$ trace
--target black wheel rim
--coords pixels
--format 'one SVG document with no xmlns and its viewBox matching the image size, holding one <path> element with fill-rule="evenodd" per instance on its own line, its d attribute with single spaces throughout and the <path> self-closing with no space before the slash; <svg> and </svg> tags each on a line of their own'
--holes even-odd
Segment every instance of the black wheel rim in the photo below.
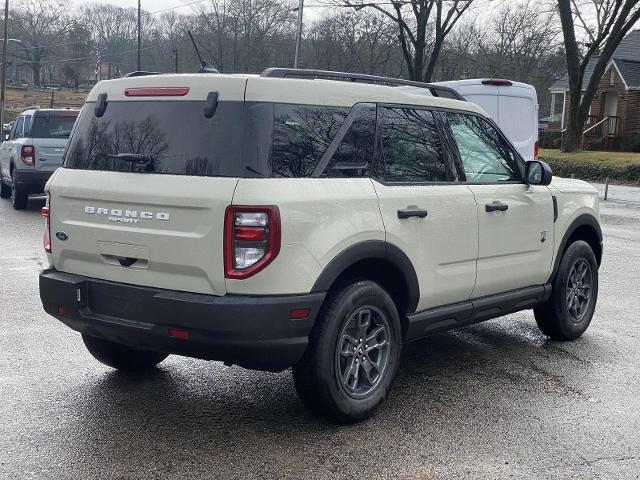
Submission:
<svg viewBox="0 0 640 480">
<path fill-rule="evenodd" d="M 356 398 L 368 397 L 380 384 L 385 374 L 389 362 L 390 336 L 390 329 L 388 320 L 381 310 L 373 306 L 362 306 L 349 316 L 338 338 L 336 349 L 336 373 L 340 384 L 347 394 Z"/>
<path fill-rule="evenodd" d="M 573 323 L 578 323 L 582 321 L 589 307 L 592 298 L 593 278 L 591 267 L 588 261 L 582 258 L 575 261 L 570 270 L 567 278 L 566 293 L 566 300 L 567 310 L 570 318 Z"/>
</svg>

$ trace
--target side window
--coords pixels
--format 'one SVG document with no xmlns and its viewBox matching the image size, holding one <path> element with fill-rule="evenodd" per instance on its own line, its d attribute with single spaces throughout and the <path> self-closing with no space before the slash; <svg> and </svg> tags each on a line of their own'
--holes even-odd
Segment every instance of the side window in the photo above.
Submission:
<svg viewBox="0 0 640 480">
<path fill-rule="evenodd" d="M 378 174 L 388 181 L 393 182 L 434 182 L 449 181 L 452 177 L 443 154 L 435 121 L 431 112 L 418 109 L 385 107 L 383 113 L 383 124 L 380 139 L 380 162 L 378 166 Z"/>
<path fill-rule="evenodd" d="M 24 123 L 23 133 L 23 137 L 30 137 L 31 135 L 31 129 L 33 116 L 25 116 Z"/>
<path fill-rule="evenodd" d="M 16 119 L 11 136 L 11 139 L 15 139 L 20 138 L 22 137 L 24 118 L 25 117 L 21 116 Z"/>
<path fill-rule="evenodd" d="M 376 111 L 374 106 L 361 108 L 356 115 L 324 171 L 322 177 L 369 177 L 374 151 L 376 120 Z"/>
<path fill-rule="evenodd" d="M 460 154 L 462 165 L 468 182 L 491 183 L 505 181 L 520 181 L 521 177 L 515 156 L 509 145 L 504 141 L 498 132 L 490 123 L 483 119 L 473 115 L 457 113 L 448 113 L 447 117 Z"/>
<path fill-rule="evenodd" d="M 272 146 L 270 160 L 272 177 L 309 177 L 349 113 L 349 108 L 279 104 L 274 106 L 274 112 Z"/>
</svg>

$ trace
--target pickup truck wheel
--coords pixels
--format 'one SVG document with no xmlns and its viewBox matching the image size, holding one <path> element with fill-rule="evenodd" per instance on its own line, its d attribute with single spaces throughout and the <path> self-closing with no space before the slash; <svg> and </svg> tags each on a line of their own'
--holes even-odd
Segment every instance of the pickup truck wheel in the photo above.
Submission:
<svg viewBox="0 0 640 480">
<path fill-rule="evenodd" d="M 12 173 L 12 178 L 11 195 L 13 208 L 17 210 L 21 210 L 26 208 L 28 203 L 28 193 L 24 190 L 17 184 L 16 180 L 15 169 Z"/>
<path fill-rule="evenodd" d="M 370 417 L 387 396 L 397 372 L 401 346 L 401 326 L 396 306 L 387 292 L 373 281 L 359 281 L 336 291 L 327 298 L 310 338 L 310 344 L 301 361 L 292 368 L 296 389 L 302 401 L 313 413 L 340 423 L 354 423 Z"/>
<path fill-rule="evenodd" d="M 5 184 L 3 180 L 1 174 L 0 176 L 0 198 L 7 199 L 11 197 L 11 188 Z"/>
<path fill-rule="evenodd" d="M 151 369 L 168 357 L 167 353 L 132 348 L 128 346 L 83 334 L 82 336 L 85 346 L 92 356 L 102 363 L 116 369 L 126 371 L 139 371 Z"/>
<path fill-rule="evenodd" d="M 598 291 L 598 265 L 594 254 L 589 244 L 583 241 L 575 241 L 568 247 L 563 256 L 556 277 L 553 282 L 551 298 L 545 303 L 533 310 L 538 326 L 543 333 L 555 340 L 572 340 L 577 338 L 585 332 L 589 326 L 595 309 Z"/>
</svg>

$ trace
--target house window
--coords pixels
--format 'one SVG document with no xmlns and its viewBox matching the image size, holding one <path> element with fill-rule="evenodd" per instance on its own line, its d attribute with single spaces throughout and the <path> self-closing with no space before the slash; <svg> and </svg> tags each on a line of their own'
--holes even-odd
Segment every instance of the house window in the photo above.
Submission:
<svg viewBox="0 0 640 480">
<path fill-rule="evenodd" d="M 615 81 L 615 75 L 614 70 L 615 69 L 611 68 L 609 74 L 609 85 L 614 85 Z"/>
</svg>

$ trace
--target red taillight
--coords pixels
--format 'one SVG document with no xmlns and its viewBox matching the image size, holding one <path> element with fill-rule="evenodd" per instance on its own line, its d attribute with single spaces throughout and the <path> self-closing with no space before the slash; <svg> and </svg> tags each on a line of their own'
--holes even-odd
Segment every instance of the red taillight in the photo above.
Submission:
<svg viewBox="0 0 640 480">
<path fill-rule="evenodd" d="M 188 340 L 189 338 L 189 332 L 186 330 L 174 328 L 169 328 L 168 331 L 168 336 L 178 339 L 183 340 Z"/>
<path fill-rule="evenodd" d="M 23 145 L 21 148 L 21 158 L 22 162 L 32 167 L 35 163 L 35 149 L 33 146 Z"/>
<path fill-rule="evenodd" d="M 537 140 L 534 145 L 534 159 L 536 159 L 537 160 L 539 156 L 539 144 Z"/>
<path fill-rule="evenodd" d="M 45 228 L 43 236 L 43 242 L 44 248 L 47 253 L 51 253 L 50 223 L 50 202 L 49 195 L 47 195 L 47 202 L 45 206 L 41 210 L 41 215 L 45 220 Z"/>
<path fill-rule="evenodd" d="M 290 319 L 293 320 L 299 320 L 306 319 L 309 317 L 310 313 L 310 308 L 298 308 L 290 311 Z"/>
<path fill-rule="evenodd" d="M 484 85 L 503 86 L 511 86 L 513 85 L 512 81 L 506 79 L 490 78 L 491 79 L 486 79 L 482 81 L 483 86 Z"/>
<path fill-rule="evenodd" d="M 142 88 L 128 88 L 124 90 L 124 95 L 128 97 L 154 97 L 158 96 L 162 97 L 167 96 L 184 96 L 188 94 L 191 88 L 187 87 L 144 87 Z"/>
<path fill-rule="evenodd" d="M 279 253 L 281 241 L 280 218 L 278 206 L 228 206 L 225 212 L 224 239 L 224 254 L 225 278 L 242 279 L 252 276 L 267 266 Z"/>
</svg>

